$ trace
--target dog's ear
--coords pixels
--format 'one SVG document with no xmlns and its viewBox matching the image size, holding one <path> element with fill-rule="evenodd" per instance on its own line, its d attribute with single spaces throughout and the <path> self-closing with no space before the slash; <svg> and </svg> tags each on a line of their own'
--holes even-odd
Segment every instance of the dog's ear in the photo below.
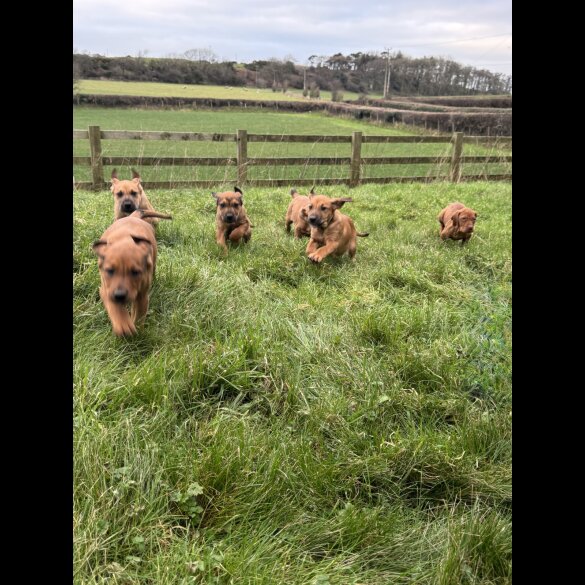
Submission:
<svg viewBox="0 0 585 585">
<path fill-rule="evenodd" d="M 103 240 L 97 240 L 92 246 L 93 251 L 97 254 L 100 260 L 100 265 L 101 267 L 101 263 L 104 259 L 104 250 L 107 245 L 107 241 Z"/>
<path fill-rule="evenodd" d="M 302 219 L 307 220 L 308 216 L 307 211 L 305 207 L 301 208 L 301 209 L 299 213 Z"/>
<path fill-rule="evenodd" d="M 478 216 L 477 212 L 474 212 L 474 217 L 476 220 Z"/>
<path fill-rule="evenodd" d="M 452 215 L 452 222 L 455 227 L 459 227 L 459 218 L 461 211 L 461 210 L 457 211 Z"/>
<path fill-rule="evenodd" d="M 134 179 L 138 179 L 140 181 L 141 178 L 139 173 L 136 170 L 132 169 L 132 178 Z"/>
<path fill-rule="evenodd" d="M 310 191 L 310 195 L 314 195 L 316 194 L 315 191 L 315 187 L 313 186 Z"/>
<path fill-rule="evenodd" d="M 215 199 L 217 204 L 219 204 L 219 197 L 217 193 L 216 192 L 212 192 L 211 194 L 214 199 Z"/>
<path fill-rule="evenodd" d="M 351 198 L 339 198 L 331 200 L 331 205 L 334 209 L 338 209 L 342 207 L 346 202 L 351 202 L 354 200 Z"/>
<path fill-rule="evenodd" d="M 239 193 L 242 195 L 243 195 L 243 191 L 238 187 L 236 187 L 238 186 L 234 187 L 234 192 Z"/>
<path fill-rule="evenodd" d="M 112 171 L 111 175 L 111 179 L 117 179 L 118 177 L 117 173 L 117 169 L 115 167 Z"/>
<path fill-rule="evenodd" d="M 144 259 L 145 267 L 148 269 L 152 268 L 153 264 L 153 256 L 152 258 L 153 251 L 153 247 L 151 242 L 147 239 L 137 236 L 131 235 L 134 242 L 144 250 L 145 254 Z"/>
<path fill-rule="evenodd" d="M 138 236 L 131 235 L 131 237 L 136 244 L 139 245 L 146 244 L 148 248 L 152 248 L 152 244 L 148 239 Z"/>
<path fill-rule="evenodd" d="M 133 241 L 145 251 L 145 263 L 147 268 L 152 268 L 153 262 L 152 256 L 153 250 L 153 246 L 151 242 L 147 239 L 137 236 L 131 235 Z"/>
<path fill-rule="evenodd" d="M 292 190 L 291 188 L 290 195 L 293 197 L 291 198 L 295 198 L 298 194 L 297 190 L 293 188 Z"/>
</svg>

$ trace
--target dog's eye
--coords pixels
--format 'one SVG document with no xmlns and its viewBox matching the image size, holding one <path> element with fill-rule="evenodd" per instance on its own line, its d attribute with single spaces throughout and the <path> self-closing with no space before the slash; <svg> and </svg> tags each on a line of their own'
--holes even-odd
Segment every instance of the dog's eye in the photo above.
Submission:
<svg viewBox="0 0 585 585">
<path fill-rule="evenodd" d="M 309 204 L 308 207 L 308 209 L 312 209 L 313 208 L 312 204 Z"/>
<path fill-rule="evenodd" d="M 133 190 L 131 191 L 130 192 L 130 193 L 132 196 L 136 196 L 137 194 L 137 192 Z"/>
<path fill-rule="evenodd" d="M 220 202 L 220 207 L 223 208 L 225 208 L 226 204 L 222 202 L 221 204 Z"/>
<path fill-rule="evenodd" d="M 131 271 L 132 276 L 136 276 L 135 277 L 140 275 L 142 271 L 141 270 L 133 269 Z"/>
<path fill-rule="evenodd" d="M 114 270 L 113 268 L 109 268 L 105 270 L 108 275 L 111 276 L 114 274 Z"/>
<path fill-rule="evenodd" d="M 124 194 L 124 192 L 123 191 L 119 191 L 117 194 L 118 197 L 122 197 Z"/>
<path fill-rule="evenodd" d="M 322 211 L 326 211 L 327 209 L 328 208 L 324 205 L 322 205 L 321 208 Z"/>
</svg>

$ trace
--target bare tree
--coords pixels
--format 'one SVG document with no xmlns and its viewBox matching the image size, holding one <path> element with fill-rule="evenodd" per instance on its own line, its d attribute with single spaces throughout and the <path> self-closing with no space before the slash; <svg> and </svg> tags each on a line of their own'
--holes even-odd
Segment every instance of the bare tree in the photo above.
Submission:
<svg viewBox="0 0 585 585">
<path fill-rule="evenodd" d="M 216 53 L 210 48 L 200 48 L 190 49 L 186 51 L 183 55 L 188 60 L 200 62 L 204 61 L 212 63 L 218 62 L 218 57 Z"/>
</svg>

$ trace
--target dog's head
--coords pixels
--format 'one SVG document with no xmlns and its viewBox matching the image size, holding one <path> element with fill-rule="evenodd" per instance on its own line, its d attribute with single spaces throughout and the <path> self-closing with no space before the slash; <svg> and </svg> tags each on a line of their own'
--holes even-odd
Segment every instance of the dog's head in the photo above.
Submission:
<svg viewBox="0 0 585 585">
<path fill-rule="evenodd" d="M 119 180 L 116 169 L 113 169 L 111 177 L 112 186 L 111 190 L 114 195 L 115 204 L 120 216 L 127 216 L 139 208 L 143 191 L 141 184 L 140 176 L 134 169 L 132 172 L 133 180 Z"/>
<path fill-rule="evenodd" d="M 476 220 L 478 214 L 473 210 L 469 208 L 465 207 L 457 211 L 453 214 L 452 219 L 453 223 L 455 227 L 459 233 L 467 234 L 471 234 L 473 232 Z"/>
<path fill-rule="evenodd" d="M 316 227 L 324 229 L 334 220 L 335 212 L 343 206 L 347 202 L 352 202 L 352 198 L 330 198 L 324 195 L 315 194 L 312 189 L 309 196 L 309 203 L 301 212 L 301 217 L 307 221 L 312 227 Z"/>
<path fill-rule="evenodd" d="M 212 193 L 212 196 L 216 199 L 217 205 L 217 217 L 223 222 L 227 224 L 236 224 L 244 214 L 243 209 L 243 192 L 237 187 L 235 187 L 233 192 Z"/>
<path fill-rule="evenodd" d="M 104 240 L 96 241 L 93 245 L 93 250 L 98 256 L 98 266 L 102 274 L 107 296 L 114 302 L 121 304 L 133 302 L 144 285 L 145 279 L 148 281 L 152 273 L 153 263 L 153 247 L 151 242 L 146 239 L 136 236 L 131 236 L 131 242 L 125 239 L 109 244 Z"/>
</svg>

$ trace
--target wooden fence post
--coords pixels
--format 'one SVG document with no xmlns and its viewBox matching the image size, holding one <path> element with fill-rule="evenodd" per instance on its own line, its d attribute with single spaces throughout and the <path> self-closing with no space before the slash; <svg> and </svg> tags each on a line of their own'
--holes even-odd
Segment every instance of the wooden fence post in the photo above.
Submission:
<svg viewBox="0 0 585 585">
<path fill-rule="evenodd" d="M 91 164 L 92 174 L 92 186 L 95 191 L 102 189 L 104 181 L 101 142 L 101 132 L 99 126 L 89 126 L 88 131 L 90 147 Z"/>
<path fill-rule="evenodd" d="M 349 185 L 352 187 L 359 185 L 360 179 L 361 152 L 362 136 L 362 132 L 358 131 L 354 131 L 352 134 L 352 145 L 350 173 L 350 178 Z"/>
<path fill-rule="evenodd" d="M 450 175 L 450 180 L 453 182 L 459 182 L 461 175 L 461 160 L 460 162 L 463 146 L 463 132 L 458 132 L 454 133 L 452 141 L 453 145 L 451 162 Z"/>
<path fill-rule="evenodd" d="M 238 168 L 237 172 L 238 180 L 238 186 L 243 186 L 247 179 L 247 130 L 237 130 L 237 164 Z"/>
</svg>

